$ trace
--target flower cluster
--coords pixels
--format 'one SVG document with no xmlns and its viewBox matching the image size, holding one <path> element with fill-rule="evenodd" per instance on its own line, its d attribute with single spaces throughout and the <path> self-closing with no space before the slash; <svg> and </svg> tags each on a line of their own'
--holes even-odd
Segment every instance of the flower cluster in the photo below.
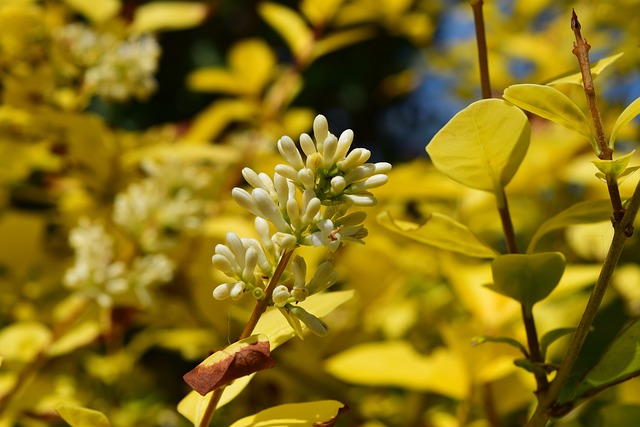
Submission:
<svg viewBox="0 0 640 427">
<path fill-rule="evenodd" d="M 110 100 L 125 101 L 133 97 L 140 99 L 145 99 L 156 90 L 156 82 L 153 76 L 157 69 L 160 52 L 160 47 L 154 38 L 148 35 L 131 36 L 124 40 L 116 34 L 110 33 L 97 33 L 92 29 L 80 24 L 69 24 L 58 31 L 56 39 L 60 53 L 69 65 L 68 74 L 84 72 L 83 84 L 84 90 Z"/>
<path fill-rule="evenodd" d="M 148 177 L 130 185 L 125 192 L 117 194 L 114 204 L 113 221 L 136 238 L 142 250 L 154 252 L 171 245 L 182 232 L 197 229 L 201 224 L 205 214 L 206 204 L 203 198 L 199 197 L 198 192 L 204 189 L 209 183 L 209 176 L 195 165 L 188 165 L 175 161 L 159 162 L 151 160 L 142 161 L 141 167 Z"/>
<path fill-rule="evenodd" d="M 75 264 L 67 270 L 63 280 L 65 285 L 80 292 L 88 298 L 96 300 L 99 305 L 106 307 L 112 306 L 115 300 L 134 300 L 146 307 L 151 304 L 149 288 L 155 285 L 168 282 L 173 276 L 173 263 L 164 254 L 148 254 L 134 258 L 130 264 L 114 258 L 114 241 L 101 224 L 94 223 L 84 217 L 70 233 L 69 241 L 75 252 Z"/>
<path fill-rule="evenodd" d="M 295 304 L 304 300 L 309 296 L 324 290 L 336 282 L 337 278 L 331 261 L 326 261 L 319 266 L 311 278 L 307 280 L 307 267 L 303 258 L 296 256 L 282 276 L 277 278 L 278 282 L 271 295 L 266 295 L 266 290 L 283 253 L 292 251 L 299 246 L 325 246 L 332 254 L 343 244 L 348 242 L 361 243 L 367 232 L 363 224 L 367 214 L 361 211 L 348 212 L 352 206 L 373 206 L 378 202 L 369 190 L 386 184 L 391 166 L 388 162 L 367 163 L 371 153 L 362 147 L 350 151 L 354 136 L 352 130 L 346 130 L 338 137 L 330 133 L 325 116 L 318 115 L 313 123 L 314 138 L 307 134 L 300 135 L 300 151 L 292 139 L 284 135 L 278 142 L 278 150 L 287 163 L 277 165 L 273 178 L 264 173 L 258 173 L 247 167 L 241 172 L 252 189 L 234 188 L 231 193 L 235 201 L 256 217 L 255 224 L 260 239 L 240 238 L 234 233 L 228 233 L 226 244 L 218 244 L 212 259 L 214 266 L 233 280 L 215 287 L 213 294 L 216 299 L 237 298 L 249 292 L 257 299 L 270 298 L 269 304 L 279 307 L 294 329 L 300 320 L 314 332 L 324 334 L 327 326 Z"/>
</svg>

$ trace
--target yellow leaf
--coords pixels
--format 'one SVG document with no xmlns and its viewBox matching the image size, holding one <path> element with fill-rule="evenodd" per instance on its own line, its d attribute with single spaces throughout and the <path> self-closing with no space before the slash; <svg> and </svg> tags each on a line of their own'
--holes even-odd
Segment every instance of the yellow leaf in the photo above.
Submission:
<svg viewBox="0 0 640 427">
<path fill-rule="evenodd" d="M 294 10 L 276 3 L 268 2 L 263 2 L 258 7 L 258 11 L 265 21 L 284 39 L 296 58 L 299 60 L 307 57 L 310 52 L 314 37 L 312 32 L 302 17 Z"/>
<path fill-rule="evenodd" d="M 191 2 L 152 2 L 143 5 L 136 8 L 133 21 L 131 25 L 132 31 L 141 33 L 168 30 L 176 30 L 194 27 L 198 25 L 204 20 L 210 8 L 205 3 Z"/>
<path fill-rule="evenodd" d="M 474 103 L 455 115 L 434 137 L 426 148 L 436 168 L 452 179 L 468 187 L 491 192 L 499 195 L 503 187 L 508 184 L 517 170 L 527 151 L 530 138 L 530 126 L 526 115 L 518 108 L 502 100 L 494 99 L 486 99 Z"/>
<path fill-rule="evenodd" d="M 276 60 L 275 55 L 269 45 L 260 39 L 249 39 L 236 43 L 229 53 L 229 64 L 235 75 L 240 81 L 244 87 L 246 92 L 252 94 L 256 94 L 261 91 L 270 77 L 276 64 Z"/>
<path fill-rule="evenodd" d="M 311 427 L 321 425 L 334 425 L 329 423 L 339 415 L 340 409 L 345 406 L 338 401 L 328 400 L 322 401 L 288 404 L 281 405 L 269 408 L 251 416 L 242 419 L 232 424 L 231 427 L 266 427 L 270 426 L 287 427 Z"/>
<path fill-rule="evenodd" d="M 597 78 L 602 72 L 605 69 L 610 65 L 617 61 L 624 53 L 622 52 L 617 54 L 604 58 L 591 64 L 591 74 L 593 79 Z M 552 81 L 547 83 L 547 85 L 567 84 L 571 84 L 583 87 L 582 77 L 582 73 L 578 72 L 564 77 L 557 78 Z"/>
<path fill-rule="evenodd" d="M 51 337 L 51 331 L 44 325 L 40 323 L 32 321 L 24 321 L 11 324 L 0 331 L 0 356 L 8 360 L 14 360 L 27 362 L 33 360 L 39 352 L 45 349 Z"/>
<path fill-rule="evenodd" d="M 187 77 L 187 84 L 190 89 L 194 91 L 207 92 L 218 92 L 232 94 L 236 94 L 243 93 L 244 89 L 236 77 L 229 71 L 221 67 L 213 66 L 200 68 L 190 73 Z"/>
<path fill-rule="evenodd" d="M 79 348 L 91 343 L 100 335 L 101 331 L 100 324 L 96 321 L 91 321 L 85 320 L 84 322 L 66 332 L 63 336 L 54 342 L 48 350 L 48 355 L 51 357 L 58 356 L 70 353 Z"/>
<path fill-rule="evenodd" d="M 316 28 L 324 25 L 330 21 L 334 16 L 343 2 L 345 0 L 303 0 L 300 6 L 302 12 Z"/>
<path fill-rule="evenodd" d="M 316 43 L 313 50 L 313 57 L 314 59 L 331 52 L 338 50 L 342 48 L 372 37 L 376 34 L 373 29 L 363 28 L 356 28 L 358 29 L 347 30 L 334 32 L 323 38 Z"/>
<path fill-rule="evenodd" d="M 124 153 L 121 159 L 122 166 L 126 169 L 138 166 L 143 159 L 157 159 L 166 161 L 171 160 L 178 160 L 182 162 L 206 162 L 217 165 L 224 165 L 236 162 L 240 157 L 240 153 L 236 148 L 229 146 L 217 144 L 205 144 L 207 141 L 194 141 L 190 140 L 189 143 L 177 144 L 168 143 L 164 144 L 149 145 L 136 149 L 130 150 Z"/>
<path fill-rule="evenodd" d="M 64 404 L 56 406 L 56 410 L 61 417 L 72 427 L 110 427 L 111 425 L 107 417 L 101 412 L 95 410 L 69 405 Z"/>
<path fill-rule="evenodd" d="M 413 390 L 434 392 L 457 399 L 462 399 L 467 395 L 469 387 L 469 379 L 462 361 L 454 354 L 443 348 L 436 349 L 432 354 L 427 356 L 419 354 L 410 343 L 403 341 L 387 341 L 376 343 L 369 343 L 357 345 L 327 360 L 325 367 L 329 373 L 344 381 L 357 384 L 371 386 L 384 386 L 401 387 Z"/>
<path fill-rule="evenodd" d="M 82 0 L 64 0 L 65 3 L 74 10 L 87 18 L 91 21 L 97 24 L 103 23 L 111 19 L 117 15 L 121 8 L 121 2 L 118 0 L 94 0 L 90 1 Z"/>
<path fill-rule="evenodd" d="M 238 121 L 248 121 L 258 113 L 260 107 L 257 103 L 250 100 L 238 99 L 227 100 L 225 99 L 216 102 L 203 111 L 195 118 L 190 127 L 183 137 L 184 141 L 192 141 L 197 142 L 204 141 L 215 140 L 224 129 L 233 122 Z"/>
</svg>

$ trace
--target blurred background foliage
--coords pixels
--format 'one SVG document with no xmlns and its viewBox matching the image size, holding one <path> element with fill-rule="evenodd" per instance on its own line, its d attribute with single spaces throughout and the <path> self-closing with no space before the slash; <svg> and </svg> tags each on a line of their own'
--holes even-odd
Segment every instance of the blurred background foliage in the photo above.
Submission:
<svg viewBox="0 0 640 427">
<path fill-rule="evenodd" d="M 210 293 L 219 281 L 209 262 L 214 248 L 229 230 L 251 236 L 253 224 L 229 198 L 231 187 L 242 184 L 242 166 L 269 173 L 276 161 L 276 139 L 309 131 L 314 115 L 324 113 L 336 134 L 349 127 L 355 131 L 355 144 L 373 151 L 373 158 L 395 164 L 388 185 L 376 192 L 380 211 L 417 221 L 432 211 L 446 213 L 464 223 L 498 250 L 503 250 L 500 222 L 491 196 L 463 188 L 437 174 L 429 163 L 423 146 L 457 111 L 480 97 L 472 11 L 468 1 L 394 0 L 146 2 L 122 0 L 0 0 L 0 426 L 66 425 L 54 408 L 63 403 L 104 411 L 113 426 L 189 426 L 175 408 L 189 390 L 181 377 L 209 353 L 236 339 L 251 308 L 249 302 L 215 302 Z M 273 354 L 278 368 L 260 373 L 240 397 L 217 411 L 214 425 L 229 425 L 239 418 L 276 404 L 317 399 L 336 399 L 351 407 L 337 425 L 396 426 L 521 425 L 533 401 L 533 380 L 511 363 L 518 353 L 502 345 L 469 346 L 475 335 L 508 335 L 523 339 L 517 306 L 480 286 L 491 281 L 489 264 L 432 249 L 393 235 L 370 219 L 367 245 L 339 251 L 340 289 L 356 289 L 356 297 L 325 318 L 333 330 L 329 337 L 290 341 Z M 569 24 L 571 7 L 579 14 L 594 60 L 625 52 L 596 82 L 606 129 L 628 103 L 640 96 L 639 7 L 637 0 L 597 1 L 499 0 L 485 2 L 490 72 L 496 97 L 511 83 L 541 83 L 577 70 Z M 525 162 L 507 190 L 521 247 L 545 219 L 578 201 L 606 197 L 604 186 L 595 178 L 590 147 L 571 132 L 531 116 L 534 138 Z M 608 236 L 606 224 L 596 223 L 553 232 L 539 243 L 542 248 L 565 251 L 570 264 L 560 287 L 536 309 L 540 332 L 575 324 L 601 263 Z M 614 328 L 640 313 L 640 275 L 637 241 L 631 241 L 600 321 Z M 571 416 L 563 425 L 605 425 L 614 405 L 640 405 L 640 384 L 636 379 L 612 390 Z M 618 149 L 629 152 L 638 140 L 638 124 L 633 122 L 618 136 Z M 562 91 L 584 104 L 581 91 L 568 86 Z M 566 342 L 560 341 L 549 350 L 557 360 Z M 595 334 L 592 345 L 607 338 Z"/>
</svg>

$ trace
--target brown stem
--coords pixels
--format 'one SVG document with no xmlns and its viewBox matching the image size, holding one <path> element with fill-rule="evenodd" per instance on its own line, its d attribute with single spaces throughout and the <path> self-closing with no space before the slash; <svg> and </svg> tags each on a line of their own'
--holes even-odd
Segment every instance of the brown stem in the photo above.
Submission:
<svg viewBox="0 0 640 427">
<path fill-rule="evenodd" d="M 573 45 L 572 53 L 577 57 L 582 75 L 584 89 L 590 114 L 594 125 L 597 146 L 599 151 L 598 156 L 601 160 L 613 160 L 613 151 L 606 141 L 601 116 L 596 101 L 596 93 L 590 69 L 590 62 L 588 53 L 591 47 L 581 35 L 581 25 L 578 20 L 575 10 L 572 10 L 571 25 L 576 40 Z M 607 185 L 610 198 L 612 203 L 614 222 L 619 222 L 624 214 L 624 208 L 623 208 L 616 178 L 608 175 L 607 178 Z"/>
<path fill-rule="evenodd" d="M 559 367 L 555 377 L 548 389 L 543 395 L 527 427 L 543 427 L 550 418 L 549 411 L 553 406 L 567 380 L 572 369 L 579 355 L 583 345 L 615 270 L 626 241 L 633 233 L 633 224 L 640 205 L 640 182 L 639 182 L 629 203 L 625 213 L 621 220 L 615 224 L 613 239 L 597 281 L 594 287 L 579 324 L 573 336 L 566 353 Z"/>
<path fill-rule="evenodd" d="M 259 320 L 262 315 L 266 310 L 271 299 L 273 292 L 276 287 L 293 254 L 294 250 L 286 250 L 281 257 L 274 273 L 265 291 L 265 297 L 257 302 L 251 315 L 242 333 L 239 338 L 239 340 L 245 339 L 251 335 Z M 208 402 L 199 424 L 199 427 L 208 427 L 210 423 L 216 408 L 221 398 L 225 388 L 221 387 L 213 391 L 213 394 Z"/>
<path fill-rule="evenodd" d="M 479 63 L 480 74 L 482 94 L 483 99 L 487 99 L 492 97 L 491 85 L 490 83 L 487 54 L 487 50 L 485 30 L 483 14 L 483 0 L 471 0 L 472 11 L 473 10 L 477 44 Z"/>
</svg>

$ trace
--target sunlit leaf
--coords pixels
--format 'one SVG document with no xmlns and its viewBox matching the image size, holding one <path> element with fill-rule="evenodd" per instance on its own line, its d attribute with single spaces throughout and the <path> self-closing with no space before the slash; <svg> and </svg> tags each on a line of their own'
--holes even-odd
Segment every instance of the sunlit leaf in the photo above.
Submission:
<svg viewBox="0 0 640 427">
<path fill-rule="evenodd" d="M 265 427 L 269 426 L 288 427 L 329 427 L 334 426 L 336 419 L 344 406 L 345 405 L 337 401 L 329 400 L 321 401 L 287 404 L 272 407 L 235 422 L 229 427 Z"/>
<path fill-rule="evenodd" d="M 235 76 L 228 70 L 224 68 L 216 66 L 206 67 L 196 69 L 187 76 L 187 85 L 192 91 L 234 94 L 243 93 L 245 89 Z"/>
<path fill-rule="evenodd" d="M 117 15 L 121 8 L 121 2 L 118 0 L 95 0 L 91 1 L 81 0 L 64 0 L 65 3 L 74 10 L 87 18 L 91 21 L 98 24 L 104 23 Z"/>
<path fill-rule="evenodd" d="M 51 338 L 51 331 L 43 324 L 33 321 L 23 321 L 13 323 L 0 330 L 0 355 L 7 360 L 29 361 L 33 360 L 40 351 L 44 350 Z"/>
<path fill-rule="evenodd" d="M 603 200 L 587 200 L 576 204 L 570 207 L 545 221 L 537 230 L 531 240 L 526 253 L 533 253 L 537 244 L 542 237 L 551 231 L 577 224 L 596 223 L 605 221 L 611 217 L 612 211 L 610 200 L 601 199 Z"/>
<path fill-rule="evenodd" d="M 262 335 L 254 335 L 250 337 L 232 344 L 224 349 L 216 352 L 207 358 L 195 368 L 183 376 L 184 380 L 196 391 L 204 396 L 215 389 L 229 384 L 239 378 L 249 375 L 258 371 L 271 368 L 276 365 L 270 356 L 270 347 L 268 339 Z"/>
<path fill-rule="evenodd" d="M 546 356 L 547 350 L 552 343 L 565 336 L 574 332 L 577 329 L 574 327 L 567 327 L 563 328 L 559 328 L 549 331 L 542 336 L 540 340 L 540 350 L 544 359 Z"/>
<path fill-rule="evenodd" d="M 488 99 L 475 102 L 454 116 L 434 137 L 426 148 L 436 168 L 452 179 L 469 187 L 499 194 L 515 173 L 526 153 L 530 138 L 530 126 L 526 116 L 521 110 L 499 99 Z"/>
<path fill-rule="evenodd" d="M 549 252 L 528 255 L 522 254 L 510 254 L 502 255 L 494 259 L 492 263 L 492 268 L 494 284 L 490 288 L 521 303 L 529 308 L 549 295 L 558 284 L 564 272 L 565 266 L 565 259 L 562 253 L 556 252 Z"/>
<path fill-rule="evenodd" d="M 48 356 L 58 356 L 69 353 L 91 343 L 97 339 L 101 332 L 100 324 L 96 321 L 85 321 L 73 328 L 72 328 L 52 344 L 48 351 Z"/>
<path fill-rule="evenodd" d="M 636 98 L 631 104 L 626 107 L 617 119 L 615 123 L 611 132 L 609 143 L 609 147 L 613 149 L 617 136 L 620 129 L 627 124 L 637 116 L 640 112 L 640 98 Z"/>
<path fill-rule="evenodd" d="M 199 425 L 202 419 L 207 407 L 213 396 L 213 391 L 203 396 L 195 391 L 190 391 L 179 403 L 177 407 L 178 412 L 185 417 L 195 425 Z M 255 373 L 235 380 L 231 385 L 226 387 L 216 407 L 219 408 L 230 402 L 243 391 L 255 375 Z"/>
<path fill-rule="evenodd" d="M 72 427 L 110 427 L 111 425 L 107 417 L 101 412 L 92 409 L 63 404 L 55 408 L 59 415 Z"/>
<path fill-rule="evenodd" d="M 625 378 L 629 378 L 633 375 L 640 373 L 640 322 L 634 321 L 615 338 L 597 364 L 589 371 L 584 379 L 578 387 L 577 395 L 582 395 L 592 390 L 600 388 L 605 385 L 615 383 Z"/>
<path fill-rule="evenodd" d="M 357 29 L 346 30 L 333 32 L 320 40 L 315 45 L 313 51 L 314 59 L 345 47 L 373 37 L 375 34 L 374 30 L 366 28 L 355 28 Z"/>
<path fill-rule="evenodd" d="M 240 159 L 241 153 L 237 148 L 226 145 L 216 144 L 205 144 L 206 141 L 189 140 L 182 144 L 163 144 L 151 145 L 129 150 L 121 156 L 121 164 L 126 169 L 137 167 L 144 159 L 157 159 L 163 161 L 176 160 L 187 163 L 188 162 L 200 163 L 204 162 L 214 165 L 225 165 L 233 163 Z"/>
<path fill-rule="evenodd" d="M 617 54 L 604 58 L 591 64 L 591 74 L 593 79 L 597 78 L 602 72 L 605 69 L 610 65 L 617 61 L 624 53 L 622 52 Z M 564 83 L 576 85 L 582 87 L 583 85 L 581 72 L 577 72 L 570 75 L 558 78 L 545 84 L 550 85 L 564 84 Z"/>
<path fill-rule="evenodd" d="M 193 2 L 161 1 L 163 2 L 152 2 L 138 6 L 135 10 L 134 17 L 131 27 L 133 31 L 140 32 L 151 32 L 167 30 L 176 30 L 190 28 L 199 25 L 205 18 L 209 12 L 209 8 L 205 3 Z"/>
<path fill-rule="evenodd" d="M 262 17 L 274 30 L 278 32 L 286 42 L 296 58 L 301 59 L 307 55 L 314 38 L 313 34 L 304 19 L 294 10 L 276 3 L 270 2 L 264 2 L 259 4 L 258 11 Z"/>
<path fill-rule="evenodd" d="M 324 25 L 331 20 L 338 10 L 344 0 L 303 0 L 300 5 L 300 10 L 315 27 L 319 27 Z"/>
<path fill-rule="evenodd" d="M 519 84 L 507 87 L 503 94 L 503 98 L 523 109 L 568 128 L 576 131 L 582 135 L 589 141 L 596 152 L 600 153 L 594 138 L 588 121 L 585 115 L 574 102 L 561 92 L 549 86 L 532 84 Z"/>
<path fill-rule="evenodd" d="M 378 222 L 386 228 L 408 238 L 442 249 L 464 254 L 464 255 L 481 258 L 494 258 L 499 253 L 482 242 L 465 226 L 445 215 L 437 213 L 430 213 L 423 223 L 419 224 L 393 219 L 389 212 L 381 212 L 377 218 Z"/>
<path fill-rule="evenodd" d="M 328 359 L 325 365 L 327 372 L 346 382 L 370 386 L 390 386 L 401 387 L 414 390 L 434 392 L 454 398 L 461 399 L 467 395 L 469 385 L 466 371 L 462 361 L 454 354 L 442 348 L 436 350 L 427 356 L 419 354 L 408 341 L 387 341 L 383 342 L 360 344 L 353 347 Z"/>
<path fill-rule="evenodd" d="M 204 141 L 215 140 L 224 129 L 233 122 L 250 120 L 259 110 L 259 105 L 251 100 L 239 99 L 229 99 L 227 100 L 219 100 L 200 113 L 193 121 L 190 127 L 183 137 L 184 140 L 191 141 Z"/>
</svg>

